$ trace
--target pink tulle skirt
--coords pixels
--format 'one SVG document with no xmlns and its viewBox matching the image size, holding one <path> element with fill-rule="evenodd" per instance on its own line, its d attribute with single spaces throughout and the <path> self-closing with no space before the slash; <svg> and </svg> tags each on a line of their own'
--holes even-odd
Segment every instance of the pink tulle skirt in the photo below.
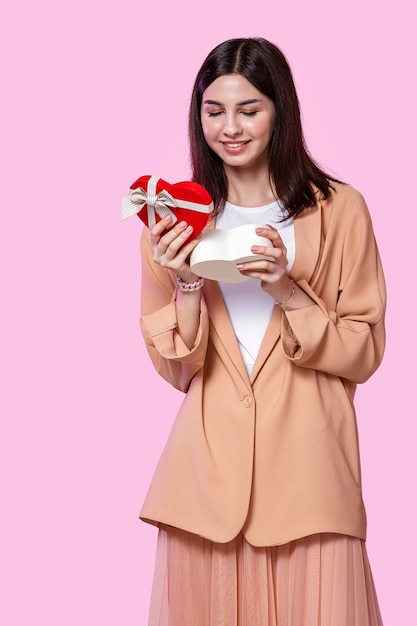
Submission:
<svg viewBox="0 0 417 626">
<path fill-rule="evenodd" d="M 280 546 L 257 548 L 249 545 L 241 535 L 227 544 L 218 544 L 178 529 L 162 526 L 159 531 L 149 622 L 149 626 L 383 626 L 364 542 L 356 538 L 328 533 L 309 536 Z"/>
</svg>

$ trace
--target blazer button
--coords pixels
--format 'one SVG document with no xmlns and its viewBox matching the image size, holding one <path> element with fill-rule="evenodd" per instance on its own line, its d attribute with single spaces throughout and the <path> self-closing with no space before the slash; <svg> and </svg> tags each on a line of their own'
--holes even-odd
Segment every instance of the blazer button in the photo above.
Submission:
<svg viewBox="0 0 417 626">
<path fill-rule="evenodd" d="M 243 400 L 243 404 L 245 408 L 247 408 L 251 407 L 253 403 L 253 399 L 249 396 L 245 396 Z"/>
</svg>

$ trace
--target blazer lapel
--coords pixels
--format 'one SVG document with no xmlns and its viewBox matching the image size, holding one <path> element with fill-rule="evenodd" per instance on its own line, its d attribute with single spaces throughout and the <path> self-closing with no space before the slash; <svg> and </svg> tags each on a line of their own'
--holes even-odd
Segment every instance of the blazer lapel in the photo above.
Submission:
<svg viewBox="0 0 417 626">
<path fill-rule="evenodd" d="M 238 342 L 225 305 L 221 291 L 217 282 L 212 280 L 206 280 L 203 287 L 203 291 L 210 321 L 214 331 L 211 335 L 213 343 L 216 349 L 221 352 L 221 359 L 229 359 L 229 367 L 235 370 L 239 375 L 246 388 L 249 386 L 249 378 L 239 347 Z"/>
<path fill-rule="evenodd" d="M 321 206 L 319 198 L 320 191 L 316 189 L 316 194 L 317 200 L 316 205 L 306 209 L 298 216 L 294 220 L 295 237 L 296 247 L 294 263 L 290 273 L 291 277 L 298 281 L 302 279 L 310 281 L 316 267 L 320 252 L 321 228 L 322 221 L 321 216 Z"/>
<path fill-rule="evenodd" d="M 279 306 L 277 304 L 272 311 L 271 317 L 264 336 L 250 378 L 251 384 L 253 384 L 262 367 L 278 341 L 281 333 L 281 322 L 282 312 Z"/>
</svg>

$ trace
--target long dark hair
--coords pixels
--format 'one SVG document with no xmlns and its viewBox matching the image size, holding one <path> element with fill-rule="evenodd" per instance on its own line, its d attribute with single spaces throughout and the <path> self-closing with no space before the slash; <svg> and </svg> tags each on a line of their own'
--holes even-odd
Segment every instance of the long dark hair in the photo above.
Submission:
<svg viewBox="0 0 417 626">
<path fill-rule="evenodd" d="M 302 129 L 299 103 L 290 67 L 283 53 L 273 44 L 262 38 L 235 38 L 221 43 L 210 52 L 197 75 L 193 89 L 189 113 L 189 135 L 191 163 L 193 180 L 204 186 L 212 196 L 217 213 L 221 210 L 227 197 L 228 188 L 226 176 L 222 161 L 208 146 L 203 135 L 201 120 L 201 106 L 203 93 L 214 80 L 225 74 L 241 74 L 274 103 L 276 114 L 276 123 L 269 149 L 269 175 L 273 191 L 282 203 L 287 216 L 295 216 L 304 209 L 316 203 L 315 194 L 312 183 L 320 190 L 325 198 L 329 197 L 332 178 L 324 172 L 312 158 L 306 147 Z"/>
</svg>

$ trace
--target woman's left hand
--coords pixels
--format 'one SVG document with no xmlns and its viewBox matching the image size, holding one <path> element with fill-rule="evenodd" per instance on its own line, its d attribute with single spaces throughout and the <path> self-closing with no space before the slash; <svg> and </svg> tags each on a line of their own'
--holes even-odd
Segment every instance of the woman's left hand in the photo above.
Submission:
<svg viewBox="0 0 417 626">
<path fill-rule="evenodd" d="M 256 234 L 271 240 L 271 246 L 265 246 L 255 245 L 251 247 L 251 252 L 273 258 L 273 260 L 259 260 L 247 262 L 237 266 L 241 273 L 246 276 L 260 280 L 262 289 L 271 295 L 272 298 L 277 302 L 285 300 L 291 292 L 292 286 L 292 280 L 286 275 L 286 268 L 288 264 L 286 248 L 278 231 L 270 225 L 260 228 L 256 228 Z"/>
</svg>

